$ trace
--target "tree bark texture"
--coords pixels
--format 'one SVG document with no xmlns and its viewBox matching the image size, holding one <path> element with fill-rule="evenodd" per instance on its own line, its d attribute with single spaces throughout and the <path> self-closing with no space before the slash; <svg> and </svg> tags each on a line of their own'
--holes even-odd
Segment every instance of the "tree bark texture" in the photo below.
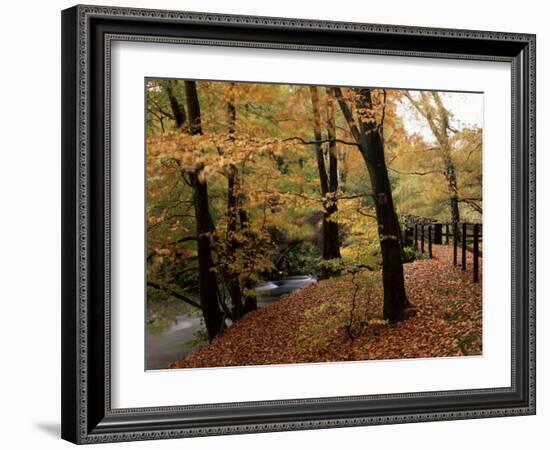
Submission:
<svg viewBox="0 0 550 450">
<path fill-rule="evenodd" d="M 190 183 L 193 189 L 193 194 L 196 223 L 197 246 L 199 273 L 199 292 L 200 302 L 209 338 L 212 341 L 223 329 L 223 315 L 219 303 L 217 283 L 212 255 L 211 242 L 211 233 L 213 229 L 213 225 L 209 210 L 208 188 L 206 180 L 201 175 L 203 167 L 196 167 L 189 173 Z M 202 133 L 199 101 L 195 81 L 185 81 L 186 98 L 190 124 L 189 128 L 190 134 L 198 134 Z"/>
<path fill-rule="evenodd" d="M 319 96 L 316 86 L 310 86 L 313 114 L 313 129 L 314 133 L 316 157 L 320 181 L 320 189 L 323 201 L 322 244 L 322 253 L 323 259 L 328 260 L 337 258 L 341 258 L 340 250 L 339 227 L 336 218 L 338 207 L 336 196 L 338 185 L 338 162 L 336 146 L 336 130 L 334 104 L 330 96 L 327 111 L 327 116 L 326 125 L 329 142 L 328 160 L 329 166 L 327 171 L 325 154 L 322 144 L 319 142 L 323 140 L 322 133 L 321 116 Z"/>
<path fill-rule="evenodd" d="M 356 141 L 368 171 L 374 199 L 380 244 L 382 256 L 382 269 L 384 296 L 383 315 L 391 322 L 402 320 L 408 317 L 410 304 L 407 298 L 405 288 L 401 250 L 400 228 L 393 201 L 392 192 L 385 160 L 383 136 L 383 124 L 372 120 L 355 120 L 352 111 L 339 88 L 335 88 L 335 93 L 344 116 Z M 373 106 L 371 89 L 355 89 L 356 106 L 359 111 L 372 111 Z"/>
<path fill-rule="evenodd" d="M 226 249 L 228 261 L 236 265 L 237 253 L 240 245 L 235 234 L 239 231 L 239 224 L 241 230 L 248 228 L 248 220 L 246 212 L 243 207 L 243 197 L 241 190 L 240 176 L 238 167 L 234 164 L 230 164 L 227 169 L 227 184 L 228 188 L 227 203 L 227 233 L 228 237 L 227 242 Z M 227 276 L 227 283 L 230 297 L 231 297 L 233 320 L 238 320 L 245 314 L 253 310 L 257 309 L 257 302 L 255 297 L 243 296 L 243 289 L 252 289 L 251 282 L 245 280 L 244 286 L 240 278 L 240 274 L 232 271 Z M 233 140 L 236 129 L 236 109 L 234 97 L 234 91 L 232 91 L 227 105 L 228 127 L 228 132 L 231 140 Z M 235 83 L 231 83 L 230 89 L 235 89 Z"/>
<path fill-rule="evenodd" d="M 181 128 L 185 125 L 186 121 L 186 115 L 184 107 L 179 102 L 174 91 L 174 86 L 172 81 L 167 81 L 166 86 L 166 90 L 169 100 L 170 105 L 174 119 L 176 128 Z"/>
</svg>

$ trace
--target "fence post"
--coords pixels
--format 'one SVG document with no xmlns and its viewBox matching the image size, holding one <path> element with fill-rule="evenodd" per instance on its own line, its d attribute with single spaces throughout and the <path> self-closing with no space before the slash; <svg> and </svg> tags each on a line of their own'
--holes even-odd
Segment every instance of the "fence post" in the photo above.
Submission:
<svg viewBox="0 0 550 450">
<path fill-rule="evenodd" d="M 421 226 L 421 252 L 423 255 L 425 250 L 424 247 L 425 238 L 424 233 L 424 229 L 425 227 L 423 223 Z"/>
<path fill-rule="evenodd" d="M 479 225 L 474 223 L 473 230 L 473 282 L 475 283 L 479 282 Z"/>
<path fill-rule="evenodd" d="M 434 226 L 430 225 L 428 227 L 428 244 L 429 258 L 431 259 L 433 254 L 432 253 L 432 231 L 433 227 Z"/>
<path fill-rule="evenodd" d="M 417 224 L 414 224 L 413 233 L 413 237 L 414 241 L 413 246 L 416 251 L 418 248 L 418 233 Z"/>
<path fill-rule="evenodd" d="M 465 271 L 466 269 L 466 255 L 467 235 L 467 224 L 463 222 L 462 227 L 462 270 Z"/>
<path fill-rule="evenodd" d="M 453 265 L 456 266 L 457 266 L 457 254 L 458 238 L 457 234 L 458 234 L 456 229 L 457 225 L 455 223 L 453 226 Z"/>
<path fill-rule="evenodd" d="M 449 243 L 449 225 L 447 222 L 445 225 L 446 244 L 447 246 Z"/>
<path fill-rule="evenodd" d="M 433 243 L 437 245 L 437 244 L 441 245 L 442 243 L 442 232 L 443 224 L 437 223 L 432 226 L 433 228 Z"/>
</svg>

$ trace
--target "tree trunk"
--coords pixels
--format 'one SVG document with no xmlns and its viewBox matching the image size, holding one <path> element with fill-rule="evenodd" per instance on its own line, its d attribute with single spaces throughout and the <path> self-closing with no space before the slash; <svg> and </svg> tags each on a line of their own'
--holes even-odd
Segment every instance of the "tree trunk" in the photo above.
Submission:
<svg viewBox="0 0 550 450">
<path fill-rule="evenodd" d="M 236 188 L 237 168 L 232 164 L 228 167 L 227 179 L 228 183 L 227 206 L 227 232 L 226 253 L 227 261 L 233 268 L 236 263 L 236 255 L 238 244 L 235 234 L 237 233 L 237 203 Z M 233 319 L 236 320 L 242 317 L 241 290 L 239 280 L 239 274 L 232 268 L 228 274 L 227 284 L 232 303 L 232 309 Z"/>
<path fill-rule="evenodd" d="M 200 105 L 196 86 L 196 82 L 192 81 L 185 81 L 184 84 L 185 89 L 187 106 L 187 110 L 189 117 L 189 130 L 192 135 L 198 134 L 202 134 L 201 116 L 200 109 Z"/>
<path fill-rule="evenodd" d="M 243 314 L 247 314 L 247 313 L 252 311 L 257 310 L 257 300 L 256 296 L 245 295 L 244 299 Z M 249 221 L 247 211 L 243 208 L 239 208 L 239 218 L 241 230 L 246 233 L 246 230 L 249 226 Z M 253 290 L 253 281 L 249 278 L 244 281 L 244 288 L 247 290 Z"/>
<path fill-rule="evenodd" d="M 382 253 L 384 296 L 384 317 L 391 321 L 402 320 L 406 318 L 405 311 L 410 304 L 406 295 L 401 254 L 399 222 L 394 207 L 392 193 L 385 160 L 384 147 L 381 127 L 363 122 L 360 122 L 365 145 L 361 148 L 361 152 L 367 166 L 374 196 L 379 236 Z M 362 89 L 360 92 L 359 105 L 364 108 L 372 109 L 371 89 Z"/>
<path fill-rule="evenodd" d="M 334 97 L 331 90 L 327 89 L 327 95 L 328 99 L 327 108 L 327 121 L 326 125 L 329 142 L 329 149 L 328 153 L 329 159 L 329 174 L 328 187 L 330 194 L 330 203 L 326 209 L 327 220 L 326 225 L 327 230 L 326 235 L 326 259 L 341 258 L 340 249 L 339 226 L 336 218 L 338 207 L 336 196 L 338 189 L 338 158 L 336 140 L 336 127 Z"/>
<path fill-rule="evenodd" d="M 384 318 L 392 322 L 406 319 L 409 313 L 408 309 L 410 305 L 406 295 L 401 255 L 400 232 L 399 223 L 394 207 L 392 193 L 385 160 L 383 136 L 383 124 L 370 121 L 359 120 L 359 128 L 350 109 L 343 97 L 340 89 L 336 88 L 335 92 L 344 116 L 357 143 L 368 170 L 375 206 L 382 257 L 382 268 L 384 295 L 384 303 L 383 310 Z M 363 111 L 368 111 L 373 109 L 371 89 L 358 89 L 357 109 Z"/>
<path fill-rule="evenodd" d="M 455 166 L 451 153 L 451 147 L 449 141 L 448 131 L 449 127 L 449 114 L 447 110 L 444 106 L 438 93 L 436 92 L 430 92 L 436 104 L 437 108 L 436 112 L 439 117 L 440 129 L 436 131 L 435 124 L 432 119 L 432 131 L 436 136 L 441 150 L 444 167 L 444 174 L 447 181 L 450 197 L 449 202 L 451 217 L 451 221 L 453 225 L 453 232 L 460 238 L 458 226 L 460 220 L 458 187 Z"/>
<path fill-rule="evenodd" d="M 248 225 L 248 220 L 246 212 L 242 206 L 243 196 L 241 191 L 239 171 L 235 164 L 230 164 L 227 171 L 228 192 L 227 203 L 227 233 L 228 237 L 226 247 L 227 257 L 234 268 L 237 260 L 237 252 L 240 245 L 235 235 L 239 227 L 239 217 L 241 229 L 245 229 Z M 240 273 L 236 273 L 233 270 L 228 276 L 227 284 L 232 303 L 232 312 L 234 320 L 238 320 L 245 314 L 253 310 L 257 309 L 257 302 L 255 297 L 245 296 L 243 300 L 243 288 L 252 289 L 252 283 L 247 279 L 241 287 Z M 228 124 L 228 132 L 231 140 L 233 140 L 236 129 L 236 109 L 234 101 L 234 94 L 233 91 L 227 104 Z M 231 83 L 231 89 L 234 89 L 236 83 Z"/>
<path fill-rule="evenodd" d="M 235 235 L 237 231 L 238 193 L 238 169 L 234 164 L 230 164 L 227 171 L 227 227 L 227 240 L 226 247 L 227 259 L 233 268 L 236 261 L 236 255 L 238 244 Z M 227 284 L 232 303 L 232 312 L 234 321 L 243 316 L 241 297 L 241 289 L 239 281 L 239 274 L 232 269 L 228 275 Z M 228 131 L 230 139 L 233 140 L 236 127 L 236 110 L 233 99 L 227 102 L 228 124 Z M 230 88 L 234 89 L 234 82 Z"/>
<path fill-rule="evenodd" d="M 459 201 L 458 186 L 454 162 L 451 153 L 451 149 L 448 132 L 450 128 L 449 119 L 449 113 L 437 92 L 433 91 L 429 95 L 424 92 L 420 93 L 422 101 L 416 101 L 408 92 L 406 96 L 421 116 L 425 118 L 433 135 L 436 139 L 443 164 L 443 174 L 447 182 L 449 193 L 449 205 L 453 234 L 458 240 L 460 237 L 460 231 L 458 225 L 460 221 Z M 430 103 L 429 96 L 434 100 L 435 107 Z"/>
<path fill-rule="evenodd" d="M 318 169 L 320 182 L 320 188 L 323 199 L 322 246 L 322 253 L 323 259 L 328 260 L 337 258 L 341 258 L 340 250 L 338 222 L 336 220 L 336 216 L 338 208 L 337 203 L 336 194 L 338 187 L 338 161 L 336 151 L 336 133 L 334 111 L 334 105 L 329 103 L 327 114 L 327 129 L 329 141 L 329 170 L 327 171 L 325 160 L 325 156 L 322 145 L 321 116 L 317 87 L 310 85 L 310 91 L 312 103 L 314 132 L 315 148 Z"/>
<path fill-rule="evenodd" d="M 405 290 L 403 269 L 401 257 L 400 238 L 400 231 L 396 214 L 394 208 L 390 184 L 384 160 L 384 150 L 381 138 L 378 132 L 372 132 L 367 139 L 367 144 L 370 154 L 362 152 L 364 158 L 367 165 L 375 198 L 375 202 L 379 236 L 382 253 L 384 296 L 384 318 L 395 321 L 404 319 L 404 311 L 409 305 Z"/>
<path fill-rule="evenodd" d="M 223 319 L 222 312 L 219 306 L 218 299 L 216 274 L 212 271 L 214 265 L 211 250 L 210 231 L 211 233 L 208 205 L 209 203 L 207 186 L 206 182 L 201 182 L 199 175 L 200 171 L 190 173 L 190 178 L 194 193 L 194 202 L 196 221 L 197 243 L 199 275 L 199 293 L 202 312 L 210 341 L 211 341 L 221 332 L 223 325 Z"/>
<path fill-rule="evenodd" d="M 220 333 L 223 327 L 223 315 L 219 303 L 216 275 L 213 271 L 214 265 L 212 255 L 210 234 L 213 230 L 213 225 L 209 210 L 208 188 L 207 183 L 201 175 L 203 168 L 199 167 L 194 169 L 189 173 L 193 194 L 196 222 L 196 228 L 199 274 L 199 297 L 205 323 L 210 341 Z M 200 106 L 195 81 L 185 81 L 185 86 L 190 125 L 189 130 L 191 134 L 202 134 L 200 111 Z"/>
<path fill-rule="evenodd" d="M 460 239 L 460 235 L 459 224 L 460 220 L 459 205 L 459 201 L 458 194 L 456 188 L 456 179 L 449 181 L 449 187 L 452 193 L 449 200 L 450 204 L 451 220 L 453 232 L 457 237 L 457 239 Z M 454 186 L 454 191 L 452 190 Z"/>
<path fill-rule="evenodd" d="M 171 81 L 167 81 L 166 85 L 166 89 L 175 123 L 176 128 L 182 128 L 186 121 L 186 116 L 184 107 L 179 102 L 175 94 L 173 85 Z"/>
</svg>

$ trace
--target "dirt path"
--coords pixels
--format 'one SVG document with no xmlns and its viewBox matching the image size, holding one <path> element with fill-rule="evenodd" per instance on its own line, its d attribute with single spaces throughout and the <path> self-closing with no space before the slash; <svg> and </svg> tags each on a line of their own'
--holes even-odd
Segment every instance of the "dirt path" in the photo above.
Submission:
<svg viewBox="0 0 550 450">
<path fill-rule="evenodd" d="M 466 273 L 452 265 L 452 247 L 433 246 L 434 257 L 404 265 L 407 292 L 409 299 L 417 308 L 417 315 L 392 326 L 381 321 L 382 294 L 379 281 L 372 279 L 380 275 L 367 272 L 356 275 L 354 281 L 358 288 L 352 315 L 354 285 L 350 275 L 322 281 L 294 293 L 284 299 L 249 314 L 208 345 L 189 355 L 184 359 L 171 364 L 170 368 L 234 366 L 360 360 L 481 355 L 482 315 L 481 282 L 473 284 L 470 259 Z M 348 331 L 351 316 L 352 320 L 353 340 Z"/>
</svg>

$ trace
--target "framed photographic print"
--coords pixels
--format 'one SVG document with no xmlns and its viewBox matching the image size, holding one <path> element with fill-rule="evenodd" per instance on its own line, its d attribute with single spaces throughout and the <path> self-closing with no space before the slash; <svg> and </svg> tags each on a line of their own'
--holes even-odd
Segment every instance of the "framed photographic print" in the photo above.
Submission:
<svg viewBox="0 0 550 450">
<path fill-rule="evenodd" d="M 76 443 L 89 443 L 535 414 L 535 35 L 89 6 L 76 6 L 62 12 L 62 247 L 62 437 Z"/>
</svg>

